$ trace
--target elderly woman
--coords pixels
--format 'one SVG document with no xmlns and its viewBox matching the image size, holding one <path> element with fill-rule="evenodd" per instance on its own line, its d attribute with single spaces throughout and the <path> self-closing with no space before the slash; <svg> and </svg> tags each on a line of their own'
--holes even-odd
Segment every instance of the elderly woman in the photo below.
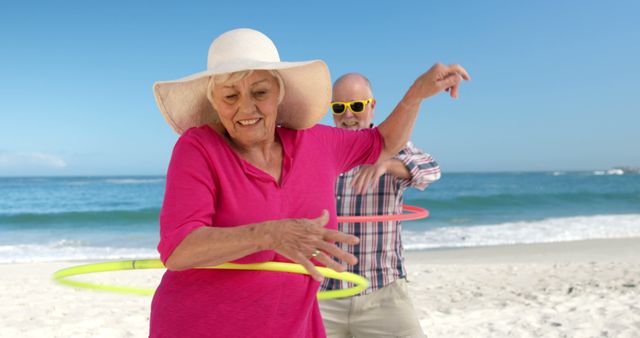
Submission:
<svg viewBox="0 0 640 338">
<path fill-rule="evenodd" d="M 160 241 L 158 248 L 162 260 L 168 268 L 155 294 L 151 308 L 150 337 L 165 337 L 325 337 L 316 297 L 317 290 L 322 277 L 314 267 L 314 261 L 339 271 L 344 268 L 330 257 L 351 264 L 357 263 L 355 257 L 337 248 L 333 243 L 355 244 L 359 239 L 337 231 L 334 195 L 335 176 L 360 164 L 369 164 L 396 153 L 407 141 L 421 100 L 449 88 L 454 94 L 461 79 L 468 77 L 462 67 L 437 65 L 417 79 L 399 106 L 378 128 L 353 132 L 316 124 L 326 112 L 330 101 L 331 87 L 328 69 L 322 61 L 296 62 L 281 62 L 276 48 L 268 37 L 254 30 L 239 29 L 222 34 L 210 45 L 208 70 L 180 80 L 156 83 L 154 89 L 158 106 L 171 126 L 181 135 L 175 146 L 167 174 L 167 185 L 160 218 Z M 200 267 L 218 265 L 229 261 L 240 263 L 276 261 L 301 263 L 312 276 L 275 272 L 196 269 Z"/>
</svg>

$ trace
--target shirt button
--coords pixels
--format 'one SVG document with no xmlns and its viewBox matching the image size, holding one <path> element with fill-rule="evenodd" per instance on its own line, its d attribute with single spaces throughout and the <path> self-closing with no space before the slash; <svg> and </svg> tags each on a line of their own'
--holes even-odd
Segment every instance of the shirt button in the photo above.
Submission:
<svg viewBox="0 0 640 338">
<path fill-rule="evenodd" d="M 341 198 L 341 196 L 337 196 L 336 199 L 340 200 Z"/>
</svg>

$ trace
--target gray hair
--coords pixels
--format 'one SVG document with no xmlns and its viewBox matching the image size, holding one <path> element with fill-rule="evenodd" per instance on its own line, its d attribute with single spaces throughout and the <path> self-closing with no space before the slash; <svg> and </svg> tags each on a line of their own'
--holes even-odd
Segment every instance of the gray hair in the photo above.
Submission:
<svg viewBox="0 0 640 338">
<path fill-rule="evenodd" d="M 207 97 L 216 112 L 217 112 L 213 98 L 213 90 L 216 84 L 225 84 L 234 83 L 243 79 L 251 75 L 255 70 L 245 70 L 236 72 L 219 74 L 209 77 L 207 88 Z M 283 101 L 285 92 L 284 82 L 280 74 L 275 70 L 266 70 L 270 74 L 276 78 L 278 82 L 279 88 L 278 105 Z M 213 122 L 219 122 L 219 118 L 216 113 L 215 119 L 214 117 Z"/>
</svg>

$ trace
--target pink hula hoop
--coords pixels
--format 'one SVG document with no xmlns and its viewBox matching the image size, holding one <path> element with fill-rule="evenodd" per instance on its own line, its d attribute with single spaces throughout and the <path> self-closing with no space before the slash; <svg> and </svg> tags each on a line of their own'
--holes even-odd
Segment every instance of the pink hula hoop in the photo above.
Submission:
<svg viewBox="0 0 640 338">
<path fill-rule="evenodd" d="M 426 218 L 429 216 L 429 211 L 425 209 L 419 207 L 407 205 L 403 205 L 403 211 L 410 212 L 406 214 L 383 215 L 365 216 L 341 216 L 337 217 L 337 221 L 341 223 L 368 222 L 393 221 L 399 221 L 416 220 Z"/>
</svg>

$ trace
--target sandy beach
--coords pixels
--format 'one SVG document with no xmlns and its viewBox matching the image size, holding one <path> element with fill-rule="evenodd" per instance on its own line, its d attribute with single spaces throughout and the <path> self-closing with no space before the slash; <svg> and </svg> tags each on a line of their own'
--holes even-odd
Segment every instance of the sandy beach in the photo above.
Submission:
<svg viewBox="0 0 640 338">
<path fill-rule="evenodd" d="M 426 333 L 431 337 L 640 337 L 640 238 L 542 244 L 455 249 L 407 253 L 410 291 Z M 76 262 L 53 262 L 49 263 L 0 264 L 0 337 L 146 337 L 148 330 L 150 297 L 116 294 L 71 288 L 55 284 L 50 277 L 56 270 L 82 263 Z M 87 281 L 146 287 L 153 287 L 159 280 L 162 272 L 158 270 L 114 272 L 82 276 Z"/>
<path fill-rule="evenodd" d="M 543 244 L 505 246 L 413 253 L 408 254 L 410 289 L 424 329 L 432 337 L 640 337 L 640 239 L 597 240 Z"/>
</svg>

